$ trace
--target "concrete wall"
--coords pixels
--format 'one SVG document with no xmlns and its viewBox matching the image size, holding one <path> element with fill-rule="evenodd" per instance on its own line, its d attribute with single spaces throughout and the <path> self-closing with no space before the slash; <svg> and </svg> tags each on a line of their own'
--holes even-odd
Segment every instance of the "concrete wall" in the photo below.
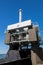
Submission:
<svg viewBox="0 0 43 65">
<path fill-rule="evenodd" d="M 31 50 L 31 55 L 32 65 L 43 65 L 43 53 L 41 48 L 36 48 L 35 50 L 35 48 Z"/>
<path fill-rule="evenodd" d="M 8 44 L 10 43 L 10 33 L 6 32 L 5 37 L 5 43 Z"/>
<path fill-rule="evenodd" d="M 31 42 L 36 41 L 38 40 L 37 33 L 38 33 L 36 28 L 33 27 L 32 29 L 29 29 L 29 39 Z"/>
</svg>

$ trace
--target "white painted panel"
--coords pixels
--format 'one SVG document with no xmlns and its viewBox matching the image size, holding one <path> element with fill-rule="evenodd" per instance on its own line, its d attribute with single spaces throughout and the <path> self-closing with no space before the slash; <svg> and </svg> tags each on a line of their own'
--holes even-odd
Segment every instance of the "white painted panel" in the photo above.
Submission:
<svg viewBox="0 0 43 65">
<path fill-rule="evenodd" d="M 31 26 L 32 24 L 31 20 L 26 20 L 26 21 L 19 23 L 14 24 L 10 25 L 8 25 L 7 30 L 15 29 L 18 28 L 27 26 Z"/>
</svg>

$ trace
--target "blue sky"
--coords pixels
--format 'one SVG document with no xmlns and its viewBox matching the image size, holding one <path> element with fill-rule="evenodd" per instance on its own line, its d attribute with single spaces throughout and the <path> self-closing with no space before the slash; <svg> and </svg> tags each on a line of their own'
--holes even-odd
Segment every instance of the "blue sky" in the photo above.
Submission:
<svg viewBox="0 0 43 65">
<path fill-rule="evenodd" d="M 38 22 L 40 30 L 43 30 L 43 0 L 0 0 L 0 53 L 6 53 L 9 47 L 7 45 L 6 46 L 4 42 L 5 40 L 5 36 L 4 32 L 9 24 L 17 23 L 19 20 L 18 10 L 21 9 L 23 10 L 23 15 L 22 13 L 23 17 L 22 15 L 23 19 L 22 17 L 23 22 L 25 20 L 31 19 L 33 22 L 33 23 Z M 41 32 L 42 37 L 43 37 L 43 33 Z"/>
</svg>

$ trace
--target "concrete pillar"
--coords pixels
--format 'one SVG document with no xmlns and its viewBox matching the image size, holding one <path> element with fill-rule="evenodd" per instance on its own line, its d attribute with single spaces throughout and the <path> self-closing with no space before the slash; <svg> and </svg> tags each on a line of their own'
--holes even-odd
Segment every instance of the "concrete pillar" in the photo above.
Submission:
<svg viewBox="0 0 43 65">
<path fill-rule="evenodd" d="M 36 65 L 36 54 L 32 49 L 31 51 L 31 57 L 32 65 Z"/>
<path fill-rule="evenodd" d="M 32 65 L 41 65 L 42 64 L 43 65 L 43 53 L 42 49 L 38 47 L 38 44 L 36 47 L 36 45 L 32 47 L 31 54 Z"/>
</svg>

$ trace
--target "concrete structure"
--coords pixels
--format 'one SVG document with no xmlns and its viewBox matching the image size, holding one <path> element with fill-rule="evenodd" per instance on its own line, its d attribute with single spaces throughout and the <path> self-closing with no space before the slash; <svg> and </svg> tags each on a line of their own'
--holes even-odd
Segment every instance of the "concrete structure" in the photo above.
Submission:
<svg viewBox="0 0 43 65">
<path fill-rule="evenodd" d="M 13 57 L 14 57 L 15 53 L 13 54 L 13 53 L 15 51 L 15 52 L 18 52 L 18 54 L 21 54 L 20 56 L 18 55 L 19 56 L 18 60 L 22 58 L 20 57 L 21 55 L 24 55 L 21 52 L 22 51 L 22 47 L 25 46 L 27 47 L 28 51 L 26 50 L 26 53 L 25 54 L 27 55 L 25 57 L 28 57 L 29 55 L 31 55 L 31 58 L 30 58 L 32 62 L 32 65 L 43 65 L 43 52 L 42 49 L 39 47 L 39 35 L 38 35 L 38 26 L 37 25 L 33 25 L 32 21 L 31 20 L 27 20 L 22 22 L 22 20 L 21 20 L 22 18 L 21 18 L 22 17 L 22 14 L 21 14 L 22 13 L 20 9 L 20 12 L 19 12 L 19 23 L 13 24 L 12 25 L 8 25 L 7 30 L 5 34 L 7 36 L 5 37 L 5 42 L 6 44 L 9 45 L 10 48 L 9 49 L 8 55 L 12 55 L 13 54 Z M 31 49 L 30 52 L 32 52 L 29 54 L 28 52 L 29 52 L 29 49 L 28 49 L 29 44 L 31 44 L 32 48 Z M 16 55 L 15 57 L 17 57 Z M 12 52 L 12 51 L 14 51 Z M 11 58 L 11 56 L 10 57 Z M 16 59 L 17 60 L 17 58 Z M 16 50 L 16 51 L 15 50 Z M 20 52 L 20 53 L 19 52 Z"/>
</svg>

